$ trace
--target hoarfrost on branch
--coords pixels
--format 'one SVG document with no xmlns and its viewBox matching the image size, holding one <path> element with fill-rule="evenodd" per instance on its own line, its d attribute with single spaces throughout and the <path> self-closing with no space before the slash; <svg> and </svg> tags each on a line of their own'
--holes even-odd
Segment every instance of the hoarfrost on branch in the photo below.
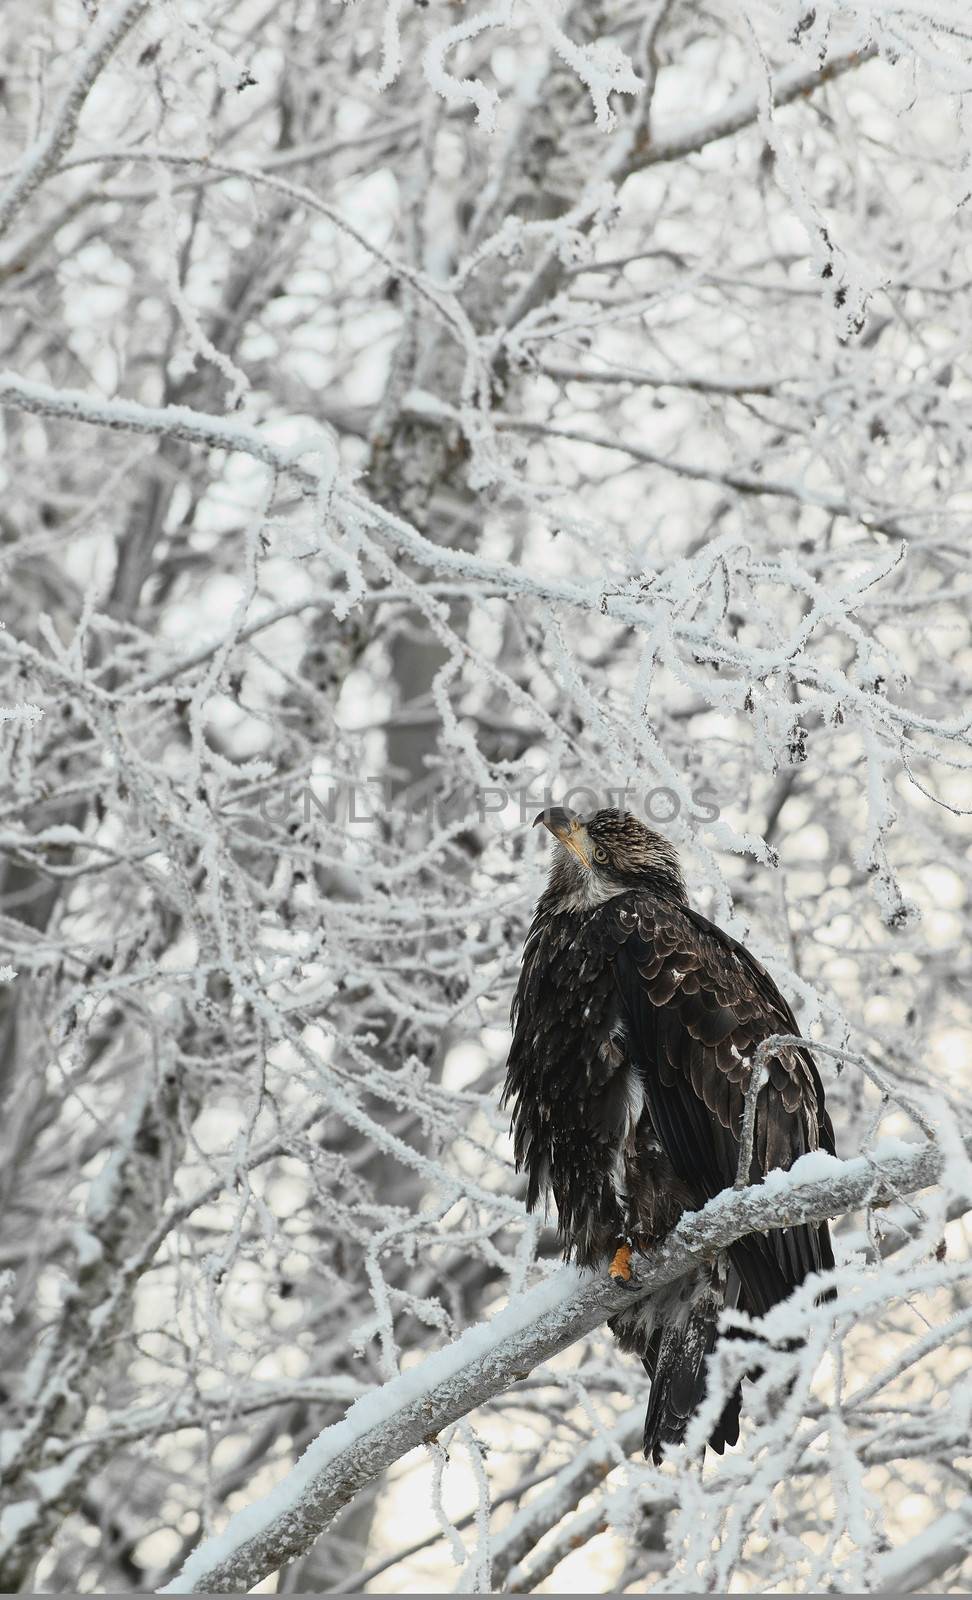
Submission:
<svg viewBox="0 0 972 1600">
<path fill-rule="evenodd" d="M 279 1591 L 945 1592 L 969 1587 L 969 1087 L 970 705 L 968 112 L 972 49 L 965 4 L 796 3 L 700 8 L 687 0 L 355 5 L 8 0 L 0 161 L 0 743 L 0 1056 L 3 1174 L 0 1576 L 6 1591 L 245 1589 L 272 1578 Z M 558 1265 L 549 1219 L 526 1216 L 497 1099 L 521 939 L 546 866 L 531 818 L 571 794 L 645 814 L 680 845 L 694 902 L 767 963 L 819 1055 L 840 1152 L 724 1194 L 639 1264 L 643 1294 L 745 1230 L 835 1218 L 834 1299 L 810 1284 L 748 1332 L 765 1350 L 737 1450 L 700 1466 L 707 1429 L 744 1365 L 747 1341 L 722 1341 L 703 1413 L 659 1470 L 639 1459 L 645 1383 L 603 1331 L 617 1290 Z"/>
</svg>

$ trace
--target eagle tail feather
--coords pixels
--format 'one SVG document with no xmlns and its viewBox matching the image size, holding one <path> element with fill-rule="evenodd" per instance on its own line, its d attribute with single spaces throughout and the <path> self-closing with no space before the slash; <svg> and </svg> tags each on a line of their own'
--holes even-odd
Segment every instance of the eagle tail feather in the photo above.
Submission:
<svg viewBox="0 0 972 1600">
<path fill-rule="evenodd" d="M 706 1384 L 705 1361 L 714 1344 L 716 1325 L 705 1307 L 699 1310 L 692 1308 L 686 1317 L 668 1323 L 660 1330 L 644 1430 L 644 1455 L 658 1465 L 661 1459 L 663 1445 L 682 1442 L 689 1422 L 704 1397 Z"/>
<path fill-rule="evenodd" d="M 724 1303 L 724 1276 L 718 1267 L 684 1280 L 674 1287 L 678 1302 L 657 1304 L 650 1329 L 638 1317 L 613 1319 L 611 1324 L 623 1347 L 639 1352 L 651 1382 L 644 1432 L 644 1455 L 658 1465 L 664 1444 L 680 1443 L 706 1392 L 706 1363 L 716 1343 L 719 1313 Z M 708 1442 L 718 1454 L 738 1440 L 741 1394 L 738 1388 L 727 1401 Z"/>
<path fill-rule="evenodd" d="M 834 1266 L 834 1258 L 827 1224 L 810 1224 L 782 1230 L 777 1241 L 761 1235 L 750 1235 L 736 1242 L 729 1250 L 731 1261 L 742 1283 L 739 1306 L 754 1316 L 762 1316 L 789 1296 L 811 1273 L 824 1271 Z"/>
<path fill-rule="evenodd" d="M 736 1445 L 739 1439 L 742 1398 L 742 1384 L 740 1380 L 726 1402 L 719 1419 L 708 1441 L 709 1446 L 717 1455 L 722 1455 L 726 1447 Z"/>
</svg>

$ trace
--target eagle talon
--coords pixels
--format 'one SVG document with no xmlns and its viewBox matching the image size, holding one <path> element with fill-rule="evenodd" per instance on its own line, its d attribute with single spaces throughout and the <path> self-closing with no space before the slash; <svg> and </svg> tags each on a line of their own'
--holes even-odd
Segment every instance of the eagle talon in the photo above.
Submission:
<svg viewBox="0 0 972 1600">
<path fill-rule="evenodd" d="M 609 1275 L 614 1282 L 621 1286 L 632 1288 L 636 1286 L 631 1264 L 632 1258 L 632 1249 L 630 1244 L 625 1243 L 618 1246 L 609 1266 Z"/>
</svg>

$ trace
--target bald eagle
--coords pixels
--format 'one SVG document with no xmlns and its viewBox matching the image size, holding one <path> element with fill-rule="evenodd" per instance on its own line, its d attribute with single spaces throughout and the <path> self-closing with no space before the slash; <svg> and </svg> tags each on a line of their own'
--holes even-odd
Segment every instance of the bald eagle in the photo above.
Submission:
<svg viewBox="0 0 972 1600">
<path fill-rule="evenodd" d="M 630 814 L 603 808 L 584 821 L 561 807 L 538 816 L 559 843 L 527 938 L 511 1017 L 513 1033 L 503 1100 L 511 1106 L 516 1164 L 526 1175 L 529 1209 L 554 1198 L 564 1259 L 629 1278 L 631 1248 L 644 1249 L 662 1237 L 684 1212 L 697 1209 L 736 1180 L 745 1096 L 754 1050 L 771 1034 L 799 1034 L 792 1011 L 766 970 L 746 949 L 688 905 L 677 853 L 670 843 Z M 835 1264 L 826 1223 L 746 1236 L 719 1259 L 611 1319 L 621 1347 L 641 1357 L 651 1382 L 644 1437 L 645 1456 L 659 1462 L 663 1444 L 680 1442 L 705 1393 L 705 1363 L 715 1344 L 720 1310 L 727 1305 L 760 1316 L 811 1275 Z M 757 1100 L 750 1183 L 816 1149 L 834 1153 L 833 1133 L 816 1064 L 807 1050 L 793 1045 L 773 1056 Z M 708 1443 L 719 1453 L 739 1439 L 740 1389 L 727 1402 Z"/>
</svg>

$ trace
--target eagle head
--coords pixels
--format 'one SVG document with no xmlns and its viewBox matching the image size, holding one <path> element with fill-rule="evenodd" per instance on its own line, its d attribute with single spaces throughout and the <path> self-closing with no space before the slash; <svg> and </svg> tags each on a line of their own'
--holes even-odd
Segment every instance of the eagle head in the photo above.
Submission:
<svg viewBox="0 0 972 1600">
<path fill-rule="evenodd" d="M 551 807 L 537 815 L 534 826 L 542 822 L 562 847 L 556 851 L 551 869 L 550 888 L 553 898 L 572 908 L 597 905 L 628 890 L 647 886 L 685 899 L 685 894 L 678 854 L 673 845 L 630 813 L 611 808 L 601 809 L 585 819 L 562 807 Z"/>
</svg>

